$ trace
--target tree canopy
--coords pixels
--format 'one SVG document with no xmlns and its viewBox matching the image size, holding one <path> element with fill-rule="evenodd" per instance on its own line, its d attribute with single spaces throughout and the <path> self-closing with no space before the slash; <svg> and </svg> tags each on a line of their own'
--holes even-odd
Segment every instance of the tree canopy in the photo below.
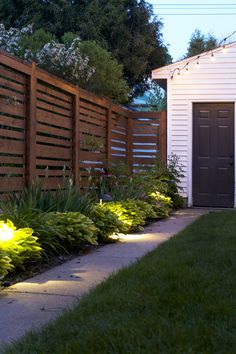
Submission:
<svg viewBox="0 0 236 354">
<path fill-rule="evenodd" d="M 211 50 L 217 47 L 218 42 L 214 35 L 210 34 L 205 35 L 198 29 L 196 29 L 191 36 L 185 57 L 188 57 L 196 55 L 201 53 L 207 51 Z"/>
<path fill-rule="evenodd" d="M 43 28 L 52 34 L 56 39 L 61 40 L 62 36 L 67 32 L 76 33 L 83 40 L 92 40 L 106 50 L 111 53 L 118 63 L 123 65 L 124 73 L 124 78 L 132 90 L 133 96 L 140 94 L 145 91 L 148 86 L 148 79 L 153 68 L 157 68 L 170 62 L 171 58 L 166 47 L 163 42 L 162 31 L 163 24 L 158 18 L 153 16 L 152 6 L 144 0 L 44 0 L 2 0 L 0 3 L 0 21 L 8 27 L 12 26 L 19 27 L 31 24 L 35 30 Z"/>
<path fill-rule="evenodd" d="M 64 34 L 60 42 L 55 39 L 52 34 L 40 29 L 34 32 L 30 26 L 19 29 L 13 28 L 7 30 L 3 24 L 0 24 L 0 47 L 11 53 L 26 59 L 35 61 L 41 67 L 54 74 L 95 93 L 100 95 L 104 95 L 119 103 L 127 103 L 130 89 L 123 77 L 123 66 L 116 61 L 109 52 L 93 41 L 82 41 L 76 34 L 69 32 Z"/>
</svg>

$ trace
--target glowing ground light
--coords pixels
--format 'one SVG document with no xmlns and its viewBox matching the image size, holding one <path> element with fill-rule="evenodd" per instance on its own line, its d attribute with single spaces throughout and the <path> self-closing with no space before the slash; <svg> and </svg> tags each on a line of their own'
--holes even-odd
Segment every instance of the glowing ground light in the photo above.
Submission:
<svg viewBox="0 0 236 354">
<path fill-rule="evenodd" d="M 6 224 L 4 221 L 0 221 L 0 241 L 4 241 L 6 242 L 10 240 L 14 237 L 14 232 L 15 228 L 12 222 L 8 220 L 7 220 Z"/>
</svg>

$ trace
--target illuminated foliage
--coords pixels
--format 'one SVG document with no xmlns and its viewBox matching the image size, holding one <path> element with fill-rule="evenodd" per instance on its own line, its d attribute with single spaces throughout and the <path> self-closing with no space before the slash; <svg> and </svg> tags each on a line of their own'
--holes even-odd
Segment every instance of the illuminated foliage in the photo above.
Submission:
<svg viewBox="0 0 236 354">
<path fill-rule="evenodd" d="M 17 229 L 11 221 L 7 220 L 6 222 L 0 220 L 0 249 L 4 252 L 9 256 L 11 260 L 14 267 L 24 269 L 26 263 L 40 257 L 41 255 L 41 247 L 37 241 L 37 237 L 33 236 L 33 230 L 30 228 L 25 228 Z"/>
</svg>

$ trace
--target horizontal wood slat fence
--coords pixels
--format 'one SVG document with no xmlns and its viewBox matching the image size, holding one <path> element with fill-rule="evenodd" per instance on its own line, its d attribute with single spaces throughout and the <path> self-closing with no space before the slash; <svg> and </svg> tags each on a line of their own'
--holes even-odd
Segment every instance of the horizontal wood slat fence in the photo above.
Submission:
<svg viewBox="0 0 236 354">
<path fill-rule="evenodd" d="M 36 67 L 35 63 L 26 63 L 0 50 L 0 194 L 20 190 L 38 177 L 42 183 L 44 189 L 56 189 L 65 182 L 65 177 L 73 176 L 74 183 L 83 186 L 91 172 L 102 172 L 107 163 L 113 161 L 123 161 L 127 163 L 132 171 L 138 171 L 156 161 L 157 155 L 166 161 L 166 112 L 134 112 L 112 102 L 105 98 L 101 98 L 64 81 Z"/>
</svg>

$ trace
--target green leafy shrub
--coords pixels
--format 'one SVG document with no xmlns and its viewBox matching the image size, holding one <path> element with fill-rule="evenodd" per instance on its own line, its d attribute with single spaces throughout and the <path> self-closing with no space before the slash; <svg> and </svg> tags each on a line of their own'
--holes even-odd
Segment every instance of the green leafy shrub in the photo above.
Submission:
<svg viewBox="0 0 236 354">
<path fill-rule="evenodd" d="M 1 216 L 0 214 L 0 219 L 6 220 L 8 219 L 12 221 L 17 228 L 31 228 L 34 230 L 34 234 L 37 238 L 42 247 L 42 256 L 46 257 L 50 257 L 51 255 L 65 253 L 66 251 L 63 247 L 60 241 L 60 231 L 57 226 L 53 225 L 49 225 L 46 223 L 47 213 L 41 212 L 40 210 L 36 210 L 26 207 L 28 206 L 18 207 L 20 208 L 15 207 L 11 208 L 8 204 L 3 206 L 4 212 Z"/>
<path fill-rule="evenodd" d="M 149 193 L 146 199 L 147 202 L 151 204 L 155 211 L 157 215 L 157 219 L 162 219 L 168 217 L 173 204 L 171 198 L 164 195 L 158 192 L 151 192 L 153 193 Z"/>
<path fill-rule="evenodd" d="M 116 214 L 118 218 L 123 224 L 120 230 L 121 232 L 125 232 L 126 233 L 130 231 L 138 230 L 142 230 L 143 229 L 142 225 L 145 225 L 146 214 L 145 213 L 137 204 L 135 200 L 128 200 L 120 202 L 115 202 L 107 203 L 106 205 L 109 210 L 115 214 Z"/>
<path fill-rule="evenodd" d="M 16 268 L 25 269 L 25 264 L 30 261 L 40 258 L 41 254 L 41 247 L 37 241 L 37 237 L 33 236 L 33 229 L 29 228 L 16 229 L 12 221 L 8 220 L 5 222 L 0 220 L 0 249 L 4 251 L 10 258 L 14 267 Z"/>
<path fill-rule="evenodd" d="M 93 221 L 98 230 L 98 241 L 103 242 L 107 242 L 112 240 L 108 237 L 114 234 L 117 234 L 123 227 L 123 222 L 119 219 L 117 215 L 110 210 L 108 206 L 110 204 L 96 204 L 93 211 L 89 216 Z"/>
<path fill-rule="evenodd" d="M 0 249 L 0 280 L 2 280 L 8 273 L 10 271 L 14 268 L 12 264 L 11 265 L 11 260 L 9 256 L 4 252 Z"/>
<path fill-rule="evenodd" d="M 47 214 L 46 223 L 47 225 L 56 227 L 58 234 L 60 238 L 59 242 L 66 250 L 70 250 L 74 247 L 87 243 L 92 244 L 96 244 L 96 237 L 97 229 L 94 224 L 93 221 L 86 216 L 78 212 L 69 212 L 65 213 L 57 212 L 54 213 L 52 212 Z"/>
</svg>

